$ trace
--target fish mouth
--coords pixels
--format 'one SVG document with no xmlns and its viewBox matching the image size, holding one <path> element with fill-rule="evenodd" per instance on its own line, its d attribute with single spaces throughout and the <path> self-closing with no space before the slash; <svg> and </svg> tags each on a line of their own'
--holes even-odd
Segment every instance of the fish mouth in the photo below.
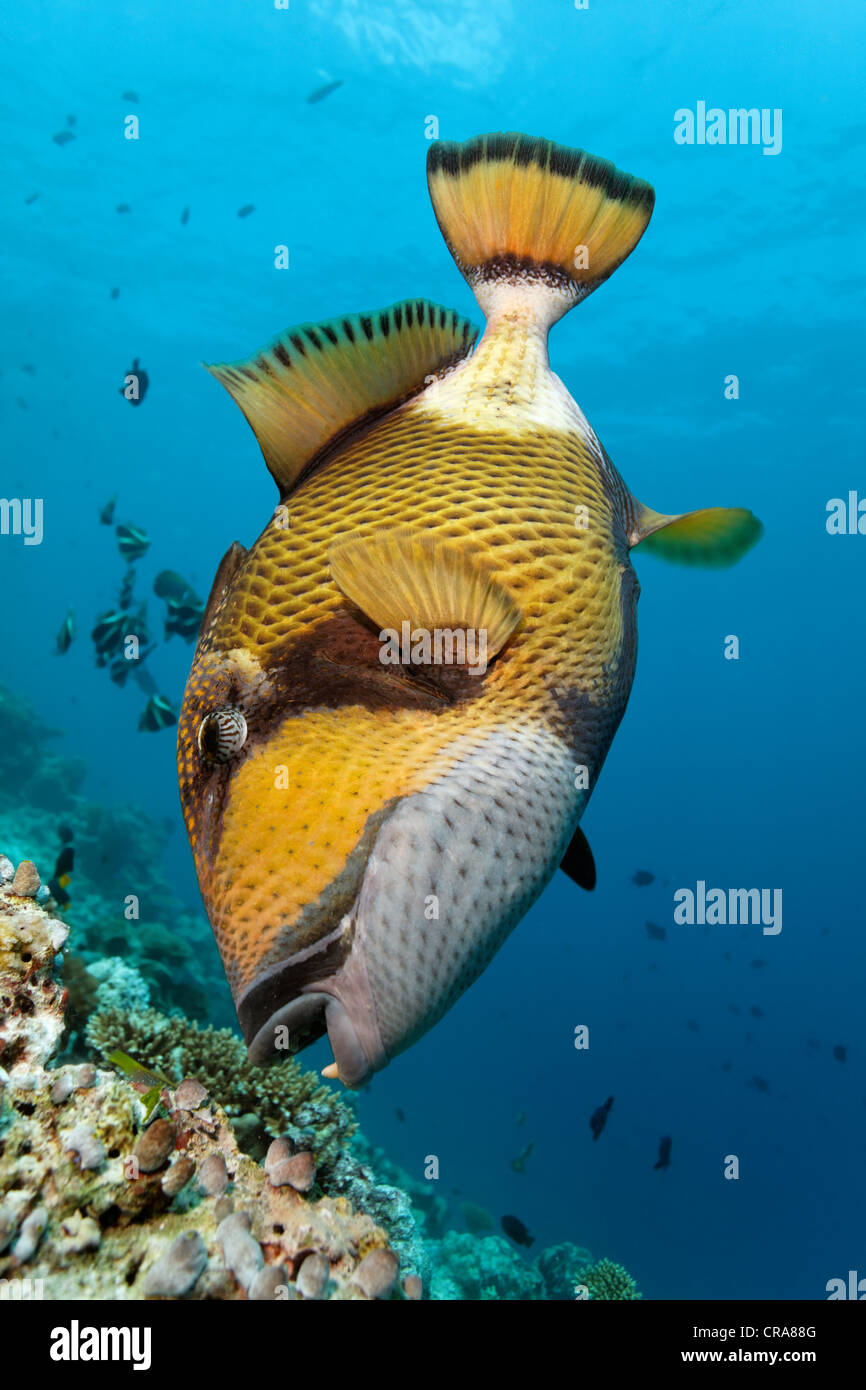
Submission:
<svg viewBox="0 0 866 1390">
<path fill-rule="evenodd" d="M 267 970 L 242 993 L 237 1002 L 237 1012 L 252 1064 L 267 1064 L 310 1045 L 327 1032 L 340 1079 L 348 1088 L 359 1089 L 389 1061 L 381 1036 L 363 954 L 353 950 L 355 924 L 348 915 L 328 937 Z"/>
</svg>

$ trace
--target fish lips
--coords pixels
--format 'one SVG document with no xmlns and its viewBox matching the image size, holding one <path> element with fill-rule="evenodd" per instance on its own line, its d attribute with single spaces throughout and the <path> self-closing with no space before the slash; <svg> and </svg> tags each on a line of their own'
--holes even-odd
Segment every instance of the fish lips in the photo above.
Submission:
<svg viewBox="0 0 866 1390">
<path fill-rule="evenodd" d="M 349 1088 L 358 1089 L 389 1061 L 380 1033 L 372 993 L 363 953 L 352 950 L 354 927 L 351 917 L 345 917 L 336 931 L 307 949 L 270 968 L 240 995 L 236 1004 L 238 1018 L 247 1043 L 249 1060 L 256 1065 L 281 1059 L 289 1049 L 296 1050 L 298 1041 L 304 1048 L 327 1032 L 341 1081 Z"/>
</svg>

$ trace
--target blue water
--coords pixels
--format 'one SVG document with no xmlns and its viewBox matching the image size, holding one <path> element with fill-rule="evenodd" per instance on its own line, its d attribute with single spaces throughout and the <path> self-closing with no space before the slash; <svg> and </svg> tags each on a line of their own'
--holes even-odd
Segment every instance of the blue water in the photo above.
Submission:
<svg viewBox="0 0 866 1390">
<path fill-rule="evenodd" d="M 479 316 L 437 230 L 425 189 L 425 122 L 434 115 L 446 140 L 510 128 L 584 147 L 651 181 L 658 196 L 653 222 L 631 261 L 552 332 L 552 365 L 578 400 L 635 495 L 661 511 L 717 504 L 749 505 L 767 526 L 761 544 L 732 571 L 683 571 L 635 552 L 641 584 L 639 675 L 584 825 L 598 862 L 599 888 L 588 896 L 559 874 L 482 978 L 434 1031 L 377 1077 L 359 1104 L 366 1132 L 419 1178 L 427 1155 L 439 1155 L 441 1188 L 523 1219 L 541 1246 L 568 1239 L 625 1263 L 649 1298 L 823 1298 L 828 1279 L 866 1270 L 862 1184 L 866 1111 L 863 1035 L 863 536 L 827 535 L 827 501 L 863 491 L 862 276 L 864 110 L 861 7 L 848 0 L 742 3 L 516 3 L 314 0 L 280 11 L 266 1 L 31 4 L 8 9 L 1 34 L 6 308 L 0 328 L 3 496 L 44 498 L 43 544 L 1 536 L 3 678 L 63 731 L 63 748 L 88 758 L 87 795 L 175 820 L 167 866 L 182 897 L 198 900 L 176 798 L 173 735 L 136 732 L 143 695 L 94 669 L 87 629 L 114 598 L 124 569 L 97 509 L 118 489 L 118 513 L 151 533 L 138 589 L 165 566 L 181 570 L 203 595 L 229 542 L 254 540 L 277 498 L 240 412 L 198 363 L 245 355 L 289 324 L 421 295 Z M 783 928 L 676 926 L 672 893 L 696 885 L 783 889 Z M 674 111 L 701 103 L 782 111 L 782 150 L 674 142 Z M 162 692 L 179 702 L 191 651 L 176 637 L 150 661 Z M 146 400 L 134 410 L 117 393 L 134 355 L 151 377 Z M 82 630 L 67 657 L 53 656 L 54 634 L 70 604 Z M 608 1129 L 593 1144 L 588 1116 L 612 1093 Z M 671 1169 L 653 1171 L 660 1136 L 673 1137 Z M 521 1176 L 508 1163 L 532 1138 L 536 1146 Z M 306 95 L 337 78 L 343 85 L 315 104 Z M 290 269 L 274 270 L 275 245 L 290 247 Z M 572 1046 L 578 1024 L 590 1026 L 590 1051 Z M 140 139 L 123 139 L 127 115 L 140 117 Z M 723 658 L 727 635 L 739 637 L 739 660 Z M 722 1175 L 729 1154 L 741 1160 L 738 1181 Z M 739 400 L 724 398 L 727 375 L 739 377 Z M 656 874 L 647 888 L 630 882 L 637 867 Z M 666 926 L 666 941 L 650 940 L 646 920 Z"/>
</svg>

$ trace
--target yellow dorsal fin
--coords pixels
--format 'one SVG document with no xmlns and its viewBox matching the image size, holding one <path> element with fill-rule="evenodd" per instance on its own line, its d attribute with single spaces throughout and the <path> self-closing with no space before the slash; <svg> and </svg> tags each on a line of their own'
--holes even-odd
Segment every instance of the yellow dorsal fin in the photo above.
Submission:
<svg viewBox="0 0 866 1390">
<path fill-rule="evenodd" d="M 491 657 L 500 651 L 521 621 L 522 614 L 515 600 L 474 555 L 434 536 L 399 527 L 353 535 L 332 545 L 328 556 L 332 574 L 342 592 L 380 628 L 400 632 L 402 623 L 407 620 L 414 629 L 472 629 L 477 633 L 486 632 L 486 651 Z"/>
<path fill-rule="evenodd" d="M 660 514 L 637 503 L 634 526 L 629 537 L 631 546 L 640 545 L 643 550 L 675 563 L 712 567 L 723 567 L 735 564 L 763 535 L 763 525 L 749 510 L 742 508 L 707 508 L 675 516 Z"/>
<path fill-rule="evenodd" d="M 355 427 L 395 407 L 422 389 L 426 379 L 440 374 L 469 354 L 478 334 L 472 323 L 453 311 L 421 299 L 403 301 L 381 311 L 356 314 L 290 329 L 248 360 L 210 365 L 207 369 L 221 382 L 241 409 L 253 431 L 282 496 L 289 491 L 307 465 L 326 448 Z"/>
</svg>

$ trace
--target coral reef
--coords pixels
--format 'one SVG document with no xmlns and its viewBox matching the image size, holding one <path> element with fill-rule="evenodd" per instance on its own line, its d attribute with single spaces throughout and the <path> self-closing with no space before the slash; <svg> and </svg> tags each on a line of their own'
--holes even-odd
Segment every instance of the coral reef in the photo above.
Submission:
<svg viewBox="0 0 866 1390">
<path fill-rule="evenodd" d="M 87 1039 L 93 1049 L 103 1057 L 118 1049 L 130 1054 L 136 1061 L 161 1072 L 176 1083 L 186 1076 L 195 1077 L 232 1120 L 242 1148 L 262 1158 L 269 1138 L 287 1134 L 297 1147 L 312 1149 L 321 1168 L 333 1162 L 357 1126 L 353 1112 L 314 1074 L 303 1069 L 293 1057 L 265 1068 L 248 1063 L 243 1041 L 229 1029 L 203 1028 L 181 1016 L 166 1016 L 149 1007 L 128 1013 L 118 1007 L 92 1014 L 87 1027 Z"/>
<path fill-rule="evenodd" d="M 210 928 L 201 910 L 193 911 L 179 898 L 161 868 L 173 822 L 155 820 L 133 805 L 102 806 L 79 794 L 85 768 L 82 760 L 70 759 L 52 751 L 51 743 L 60 733 L 41 722 L 25 701 L 0 686 L 0 747 L 3 756 L 0 783 L 0 844 L 16 865 L 31 858 L 40 866 L 43 883 L 50 880 L 61 844 L 61 824 L 75 850 L 75 864 L 69 887 L 71 906 L 57 909 L 57 915 L 76 924 L 75 954 L 84 970 L 105 957 L 119 957 L 138 970 L 152 993 L 167 1009 L 177 1008 L 202 1021 L 223 1024 L 234 1019 L 231 998 Z M 73 1056 L 82 1038 L 87 994 L 79 993 L 64 1048 Z"/>
<path fill-rule="evenodd" d="M 239 1149 L 227 1111 L 203 1100 L 222 1075 L 177 1077 L 177 1087 L 162 1094 L 165 1113 L 143 1128 L 144 1107 L 128 1079 L 89 1065 L 46 1068 L 59 1045 L 64 1026 L 65 992 L 56 977 L 56 959 L 69 930 L 33 899 L 15 893 L 4 874 L 0 894 L 0 1279 L 19 1274 L 41 1282 L 45 1297 L 56 1299 L 369 1299 L 418 1295 L 414 1279 L 405 1295 L 397 1281 L 398 1261 L 384 1230 L 342 1196 L 306 1196 L 290 1182 L 275 1186 L 267 1170 Z M 280 1137 L 279 1159 L 309 1154 L 301 1166 L 309 1174 L 345 1124 L 335 1107 L 324 1107 L 317 1080 L 290 1064 L 291 1083 L 284 1079 L 298 1136 L 313 1135 L 311 1148 L 299 1151 L 295 1138 Z M 180 1039 L 163 1060 L 168 1072 L 185 1042 L 230 1063 L 229 1039 L 172 1019 L 162 1021 L 165 1039 Z M 325 1113 L 326 1132 L 322 1143 L 316 1132 L 316 1118 Z M 256 1093 L 247 1077 L 249 1099 Z"/>
<path fill-rule="evenodd" d="M 430 1250 L 432 1271 L 429 1297 L 441 1300 L 539 1300 L 545 1297 L 544 1279 L 536 1266 L 523 1258 L 505 1238 L 497 1235 L 479 1236 L 466 1233 L 449 1232 Z"/>
</svg>

